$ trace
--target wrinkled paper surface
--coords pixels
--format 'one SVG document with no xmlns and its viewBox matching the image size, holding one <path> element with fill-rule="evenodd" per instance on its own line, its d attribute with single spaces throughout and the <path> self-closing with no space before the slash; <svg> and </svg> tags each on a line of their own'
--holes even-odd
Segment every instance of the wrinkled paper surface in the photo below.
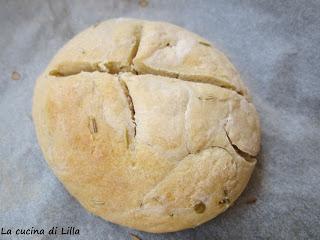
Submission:
<svg viewBox="0 0 320 240">
<path fill-rule="evenodd" d="M 154 239 L 197 239 L 201 240 L 224 239 L 320 239 L 320 233 L 320 183 L 320 64 L 320 1 L 255 1 L 251 0 L 237 1 L 172 1 L 166 0 L 162 1 L 150 0 L 148 6 L 142 7 L 137 0 L 65 1 L 33 0 L 26 1 L 0 0 L 0 183 L 0 228 L 11 229 L 42 228 L 46 231 L 55 226 L 62 227 L 74 227 L 80 230 L 80 235 L 14 235 L 10 236 L 0 235 L 0 239 L 112 239 L 117 240 L 130 239 L 130 233 L 135 234 L 143 240 Z M 33 89 L 36 78 L 44 69 L 57 50 L 73 36 L 90 25 L 102 20 L 121 16 L 168 21 L 197 33 L 211 41 L 230 57 L 241 73 L 245 83 L 249 88 L 261 119 L 262 127 L 262 149 L 257 166 L 247 188 L 233 207 L 213 220 L 194 229 L 168 234 L 154 234 L 144 233 L 112 224 L 90 214 L 67 192 L 48 167 L 37 143 L 31 115 Z M 21 76 L 19 80 L 12 80 L 12 71 L 17 71 Z M 252 197 L 257 197 L 256 203 L 246 204 L 247 200 Z"/>
</svg>

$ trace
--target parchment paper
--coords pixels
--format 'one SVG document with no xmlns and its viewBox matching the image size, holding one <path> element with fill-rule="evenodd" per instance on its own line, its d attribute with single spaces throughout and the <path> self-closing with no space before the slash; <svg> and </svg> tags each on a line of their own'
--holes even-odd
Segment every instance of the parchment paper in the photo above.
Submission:
<svg viewBox="0 0 320 240">
<path fill-rule="evenodd" d="M 38 0 L 28 1 L 0 0 L 0 185 L 0 228 L 10 229 L 14 231 L 18 228 L 42 228 L 46 231 L 55 226 L 62 227 L 74 227 L 80 230 L 80 235 L 0 235 L 0 239 L 81 239 L 85 240 L 104 239 L 130 239 L 129 233 L 134 233 L 143 240 L 152 239 L 195 239 L 199 240 L 226 239 L 320 239 L 320 233 L 320 179 L 319 156 L 320 152 L 320 1 L 281 1 L 277 0 L 259 1 L 209 1 L 163 1 L 149 0 L 147 7 L 141 7 L 137 1 L 111 1 L 103 0 L 59 1 Z M 31 115 L 31 108 L 33 89 L 36 78 L 46 66 L 57 50 L 77 32 L 101 20 L 121 16 L 168 21 L 189 29 L 212 41 L 230 57 L 241 73 L 246 84 L 251 91 L 255 105 L 260 114 L 262 126 L 262 151 L 259 157 L 259 161 L 248 187 L 233 207 L 215 219 L 195 229 L 169 234 L 151 234 L 139 232 L 109 223 L 86 212 L 74 198 L 69 195 L 47 166 L 36 140 Z M 12 71 L 17 71 L 21 76 L 19 80 L 12 80 Z M 252 197 L 257 197 L 256 203 L 246 204 L 247 200 Z"/>
</svg>

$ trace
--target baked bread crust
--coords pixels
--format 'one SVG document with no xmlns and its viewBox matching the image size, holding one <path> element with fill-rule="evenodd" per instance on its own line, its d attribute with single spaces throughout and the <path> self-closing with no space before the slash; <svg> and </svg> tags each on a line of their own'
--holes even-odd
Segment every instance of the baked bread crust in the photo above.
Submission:
<svg viewBox="0 0 320 240">
<path fill-rule="evenodd" d="M 33 117 L 39 143 L 46 159 L 55 174 L 73 196 L 89 211 L 109 221 L 148 232 L 171 232 L 194 227 L 211 219 L 228 208 L 238 197 L 246 186 L 256 162 L 255 157 L 259 153 L 260 141 L 260 129 L 258 116 L 246 89 L 234 67 L 224 55 L 205 39 L 172 24 L 131 19 L 112 19 L 91 27 L 77 35 L 60 50 L 37 81 L 33 101 Z"/>
</svg>

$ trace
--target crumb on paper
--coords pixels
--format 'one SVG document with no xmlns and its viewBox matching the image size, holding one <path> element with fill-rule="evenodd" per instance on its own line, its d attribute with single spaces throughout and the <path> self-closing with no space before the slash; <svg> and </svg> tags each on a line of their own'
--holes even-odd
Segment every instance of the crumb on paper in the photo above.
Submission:
<svg viewBox="0 0 320 240">
<path fill-rule="evenodd" d="M 246 204 L 252 204 L 256 202 L 257 200 L 257 198 L 253 196 L 249 197 L 248 197 L 246 201 Z"/>
<path fill-rule="evenodd" d="M 15 71 L 13 71 L 11 75 L 11 79 L 14 80 L 20 80 L 21 76 L 19 72 Z"/>
<path fill-rule="evenodd" d="M 134 240 L 142 240 L 140 238 L 135 235 L 130 233 L 131 239 Z"/>
<path fill-rule="evenodd" d="M 142 7 L 147 7 L 149 3 L 149 1 L 147 0 L 139 0 L 139 5 Z"/>
</svg>

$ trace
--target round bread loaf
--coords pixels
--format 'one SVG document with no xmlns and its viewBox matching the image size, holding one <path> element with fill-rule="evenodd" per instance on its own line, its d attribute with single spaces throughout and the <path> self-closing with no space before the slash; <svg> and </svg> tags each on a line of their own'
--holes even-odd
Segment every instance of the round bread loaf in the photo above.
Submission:
<svg viewBox="0 0 320 240">
<path fill-rule="evenodd" d="M 33 117 L 39 142 L 45 158 L 55 174 L 73 196 L 89 211 L 111 222 L 149 232 L 169 232 L 194 227 L 211 219 L 227 209 L 239 196 L 246 186 L 256 162 L 255 157 L 259 153 L 260 139 L 260 129 L 258 116 L 239 74 L 229 60 L 209 42 L 195 34 L 172 24 L 131 19 L 113 19 L 95 25 L 78 34 L 60 50 L 37 81 L 33 101 Z"/>
</svg>

